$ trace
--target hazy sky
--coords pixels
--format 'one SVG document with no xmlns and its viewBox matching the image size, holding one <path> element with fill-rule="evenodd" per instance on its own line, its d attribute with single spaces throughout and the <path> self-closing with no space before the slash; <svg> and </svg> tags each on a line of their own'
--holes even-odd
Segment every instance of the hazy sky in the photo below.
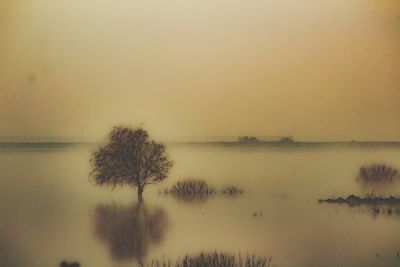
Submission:
<svg viewBox="0 0 400 267">
<path fill-rule="evenodd" d="M 400 1 L 396 0 L 203 0 L 136 1 L 132 0 L 73 0 L 65 1 L 43 0 L 0 0 L 0 136 L 33 136 L 44 135 L 79 136 L 83 133 L 88 137 L 103 137 L 115 123 L 124 123 L 134 125 L 143 124 L 156 138 L 173 139 L 202 136 L 263 135 L 291 135 L 300 140 L 400 140 Z"/>
</svg>

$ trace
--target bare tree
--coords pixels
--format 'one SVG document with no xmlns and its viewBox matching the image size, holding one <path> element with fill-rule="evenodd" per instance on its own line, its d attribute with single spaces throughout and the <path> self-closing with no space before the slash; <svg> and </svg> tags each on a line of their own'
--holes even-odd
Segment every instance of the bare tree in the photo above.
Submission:
<svg viewBox="0 0 400 267">
<path fill-rule="evenodd" d="M 92 168 L 91 176 L 96 183 L 100 185 L 113 185 L 113 190 L 117 184 L 121 185 L 125 184 L 137 188 L 138 198 L 141 202 L 144 187 L 148 184 L 153 184 L 161 181 L 167 178 L 168 173 L 173 164 L 168 158 L 166 154 L 166 148 L 164 144 L 149 140 L 149 136 L 146 130 L 142 128 L 132 128 L 120 126 L 115 126 L 109 135 L 109 142 L 93 152 L 91 160 Z"/>
</svg>

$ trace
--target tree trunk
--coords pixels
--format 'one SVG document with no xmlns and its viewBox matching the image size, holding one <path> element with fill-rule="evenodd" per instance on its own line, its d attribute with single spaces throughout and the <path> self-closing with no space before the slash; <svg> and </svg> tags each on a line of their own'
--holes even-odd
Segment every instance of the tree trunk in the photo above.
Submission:
<svg viewBox="0 0 400 267">
<path fill-rule="evenodd" d="M 143 195 L 142 197 L 143 192 L 143 189 L 140 185 L 138 188 L 138 193 L 137 191 L 138 195 L 138 201 L 141 202 L 143 201 Z"/>
</svg>

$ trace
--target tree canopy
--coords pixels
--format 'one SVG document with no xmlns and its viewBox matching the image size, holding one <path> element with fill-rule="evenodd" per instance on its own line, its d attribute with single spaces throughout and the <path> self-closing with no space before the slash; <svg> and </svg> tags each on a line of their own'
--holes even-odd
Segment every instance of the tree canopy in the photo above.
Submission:
<svg viewBox="0 0 400 267">
<path fill-rule="evenodd" d="M 137 188 L 139 200 L 141 200 L 144 187 L 148 184 L 153 184 L 166 179 L 170 169 L 173 165 L 173 162 L 169 160 L 166 152 L 166 148 L 164 144 L 149 140 L 149 136 L 147 131 L 140 127 L 134 128 L 119 126 L 115 126 L 108 137 L 108 143 L 94 151 L 91 158 L 92 169 L 91 176 L 97 185 L 112 185 L 113 187 L 125 184 Z"/>
</svg>

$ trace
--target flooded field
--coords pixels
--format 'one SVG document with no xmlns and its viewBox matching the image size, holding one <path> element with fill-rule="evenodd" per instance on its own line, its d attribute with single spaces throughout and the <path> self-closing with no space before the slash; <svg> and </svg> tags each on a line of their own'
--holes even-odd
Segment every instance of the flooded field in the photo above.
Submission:
<svg viewBox="0 0 400 267">
<path fill-rule="evenodd" d="M 84 267 L 124 267 L 150 263 L 152 259 L 174 259 L 204 251 L 216 251 L 271 256 L 273 266 L 289 267 L 332 266 L 400 266 L 400 216 L 396 214 L 373 214 L 367 206 L 353 207 L 338 205 L 318 204 L 317 200 L 321 198 L 344 196 L 352 194 L 361 195 L 369 193 L 355 181 L 361 165 L 379 162 L 400 168 L 400 148 L 395 146 L 377 147 L 332 146 L 326 147 L 251 147 L 193 146 L 171 145 L 167 151 L 175 164 L 168 179 L 156 186 L 146 186 L 144 193 L 144 205 L 138 205 L 135 189 L 127 187 L 111 189 L 94 185 L 89 179 L 90 165 L 90 147 L 30 149 L 26 148 L 0 150 L 0 266 L 26 267 L 58 266 L 62 260 L 77 261 Z M 178 181 L 189 177 L 200 178 L 217 187 L 227 184 L 237 185 L 245 191 L 235 199 L 218 195 L 196 202 L 178 201 L 169 195 L 158 193 Z M 400 187 L 387 188 L 387 194 L 400 194 Z"/>
</svg>

